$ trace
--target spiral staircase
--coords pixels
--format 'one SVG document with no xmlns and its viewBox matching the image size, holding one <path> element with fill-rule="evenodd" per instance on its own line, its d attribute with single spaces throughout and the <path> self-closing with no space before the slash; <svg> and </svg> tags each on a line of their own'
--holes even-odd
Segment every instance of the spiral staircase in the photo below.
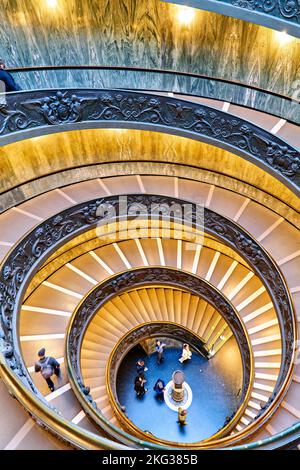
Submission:
<svg viewBox="0 0 300 470">
<path fill-rule="evenodd" d="M 165 70 L 159 84 L 147 70 L 128 68 L 102 71 L 113 87 L 91 86 L 94 70 L 79 87 L 69 68 L 61 83 L 43 88 L 43 70 L 15 70 L 25 85 L 22 92 L 7 94 L 8 114 L 0 114 L 1 175 L 0 252 L 1 361 L 0 402 L 0 448 L 7 450 L 32 449 L 165 449 L 171 445 L 135 428 L 122 412 L 108 379 L 114 372 L 113 357 L 126 337 L 148 326 L 158 324 L 181 328 L 199 339 L 210 361 L 234 351 L 243 373 L 243 398 L 237 411 L 230 421 L 207 440 L 189 444 L 192 449 L 257 449 L 296 448 L 300 441 L 300 368 L 298 354 L 298 338 L 300 299 L 299 264 L 300 249 L 299 218 L 299 126 L 297 113 L 287 115 L 286 95 L 244 85 L 245 96 L 236 92 L 237 83 L 226 82 L 233 95 L 218 90 L 213 98 L 208 86 L 194 92 L 188 80 L 205 81 L 203 77 Z M 174 216 L 168 228 L 163 217 L 154 220 L 135 210 L 149 203 L 165 204 L 170 202 L 202 208 L 208 222 L 196 230 L 201 239 L 195 242 L 195 230 Z M 42 347 L 60 362 L 62 373 L 51 394 L 42 376 L 34 372 L 37 351 Z M 130 221 L 138 215 L 138 230 L 126 226 L 121 216 L 110 216 L 107 207 L 99 218 L 97 210 L 101 203 L 119 207 L 123 199 L 135 209 Z M 125 73 L 127 69 L 137 76 L 147 75 L 147 86 L 140 86 Z M 172 72 L 180 85 L 170 87 L 167 76 Z M 209 298 L 196 291 L 195 285 L 202 285 Z M 263 109 L 262 97 L 268 96 L 269 109 Z M 101 216 L 107 223 L 106 232 L 101 229 Z M 171 442 L 173 448 L 187 447 L 178 442 Z M 252 92 L 255 99 L 244 101 Z"/>
</svg>

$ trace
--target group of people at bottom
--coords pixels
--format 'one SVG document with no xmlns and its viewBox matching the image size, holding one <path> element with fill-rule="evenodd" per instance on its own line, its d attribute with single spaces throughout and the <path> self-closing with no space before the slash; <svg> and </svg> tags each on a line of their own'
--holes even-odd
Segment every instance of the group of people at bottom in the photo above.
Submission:
<svg viewBox="0 0 300 470">
<path fill-rule="evenodd" d="M 139 360 L 137 363 L 137 371 L 140 371 L 141 375 L 137 375 L 135 380 L 134 389 L 136 392 L 137 396 L 142 396 L 149 390 L 144 386 L 147 381 L 145 378 L 145 372 L 148 370 L 143 360 Z M 159 400 L 164 400 L 165 383 L 160 377 L 154 385 L 153 389 L 156 395 Z M 178 411 L 178 423 L 181 425 L 186 425 L 187 414 L 187 410 L 186 410 L 179 406 Z"/>
<path fill-rule="evenodd" d="M 138 396 L 144 395 L 148 390 L 145 386 L 147 382 L 145 376 L 145 372 L 149 369 L 145 366 L 145 362 L 141 359 L 136 364 L 137 375 L 134 382 L 134 389 Z M 160 364 L 164 361 L 164 349 L 167 345 L 157 339 L 155 348 L 157 356 L 157 363 Z M 182 353 L 181 357 L 179 358 L 179 362 L 183 363 L 191 359 L 192 355 L 189 345 L 186 342 L 183 346 Z M 158 379 L 154 387 L 154 391 L 155 391 L 158 397 L 163 397 L 163 393 L 165 389 L 165 384 L 162 379 Z"/>
<path fill-rule="evenodd" d="M 134 389 L 136 393 L 139 397 L 143 396 L 148 390 L 145 385 L 147 382 L 145 374 L 148 369 L 145 365 L 145 360 L 139 359 L 136 365 L 137 374 L 135 378 L 134 385 Z M 166 385 L 163 379 L 158 378 L 153 388 L 157 398 L 163 401 L 165 388 Z M 166 345 L 157 339 L 155 348 L 157 356 L 157 363 L 160 364 L 164 361 L 164 349 Z M 182 353 L 181 357 L 179 358 L 179 362 L 183 363 L 191 359 L 192 355 L 189 345 L 185 343 L 183 346 Z M 187 411 L 179 407 L 178 410 L 178 422 L 182 425 L 186 425 Z"/>
</svg>

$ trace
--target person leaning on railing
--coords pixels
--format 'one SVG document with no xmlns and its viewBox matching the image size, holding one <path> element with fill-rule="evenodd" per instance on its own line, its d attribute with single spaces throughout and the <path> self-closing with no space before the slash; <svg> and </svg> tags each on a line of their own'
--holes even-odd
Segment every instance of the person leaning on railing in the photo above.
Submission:
<svg viewBox="0 0 300 470">
<path fill-rule="evenodd" d="M 184 362 L 191 359 L 192 355 L 192 353 L 188 344 L 185 343 L 183 346 L 182 355 L 180 359 L 179 358 L 179 362 L 183 363 Z"/>
<path fill-rule="evenodd" d="M 5 114 L 7 114 L 7 105 L 6 100 L 5 93 L 21 90 L 20 86 L 16 83 L 13 77 L 6 69 L 6 65 L 4 61 L 5 60 L 0 59 L 0 113 L 1 111 Z"/>
</svg>

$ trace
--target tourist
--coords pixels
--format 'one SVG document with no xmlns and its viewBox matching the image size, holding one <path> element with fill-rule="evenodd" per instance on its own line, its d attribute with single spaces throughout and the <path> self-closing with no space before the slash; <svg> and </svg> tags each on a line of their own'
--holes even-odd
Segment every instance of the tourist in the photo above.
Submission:
<svg viewBox="0 0 300 470">
<path fill-rule="evenodd" d="M 6 65 L 4 61 L 5 60 L 0 59 L 0 81 L 2 81 L 5 85 L 5 92 L 8 92 L 17 91 L 21 90 L 20 86 L 16 83 L 13 77 L 6 69 Z"/>
<path fill-rule="evenodd" d="M 186 418 L 187 420 L 187 410 L 185 410 L 180 407 L 178 409 L 178 420 L 177 422 L 181 425 L 187 425 Z"/>
<path fill-rule="evenodd" d="M 134 385 L 134 389 L 137 395 L 137 396 L 141 396 L 145 394 L 145 392 L 149 391 L 145 387 L 145 382 L 146 382 L 141 376 L 137 376 L 135 379 Z"/>
<path fill-rule="evenodd" d="M 148 369 L 149 368 L 145 367 L 145 363 L 144 361 L 140 359 L 137 363 L 136 365 L 137 373 L 140 378 L 141 376 L 144 381 L 145 379 L 145 373 Z"/>
<path fill-rule="evenodd" d="M 7 104 L 5 96 L 4 92 L 5 93 L 15 91 L 17 91 L 21 89 L 18 84 L 16 84 L 12 75 L 6 70 L 6 66 L 4 60 L 0 59 L 0 111 L 5 114 L 9 114 L 9 111 L 7 109 Z"/>
<path fill-rule="evenodd" d="M 182 355 L 180 359 L 179 358 L 179 362 L 183 363 L 184 362 L 191 359 L 192 355 L 192 353 L 188 344 L 184 344 L 183 346 Z"/>
<path fill-rule="evenodd" d="M 157 340 L 155 349 L 157 354 L 157 363 L 160 364 L 163 360 L 164 347 L 167 345 L 161 342 L 162 341 Z"/>
<path fill-rule="evenodd" d="M 35 364 L 35 372 L 41 372 L 42 377 L 44 378 L 47 383 L 50 390 L 52 393 L 54 390 L 54 384 L 52 380 L 51 381 L 51 377 L 54 373 L 59 378 L 61 373 L 60 365 L 56 359 L 50 356 L 45 357 L 45 348 L 42 348 L 38 353 L 39 360 Z"/>
<path fill-rule="evenodd" d="M 154 392 L 155 391 L 158 398 L 162 399 L 164 395 L 165 388 L 165 384 L 163 380 L 162 379 L 158 379 L 155 384 L 153 388 Z"/>
</svg>

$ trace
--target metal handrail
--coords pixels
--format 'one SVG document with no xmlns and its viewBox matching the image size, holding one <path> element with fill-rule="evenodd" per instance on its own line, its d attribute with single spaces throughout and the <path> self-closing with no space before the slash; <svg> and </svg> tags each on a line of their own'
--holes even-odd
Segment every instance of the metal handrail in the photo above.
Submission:
<svg viewBox="0 0 300 470">
<path fill-rule="evenodd" d="M 11 93 L 7 98 L 7 106 L 0 113 L 0 146 L 36 136 L 80 129 L 106 127 L 117 127 L 146 130 L 173 134 L 212 144 L 251 161 L 257 165 L 263 167 L 298 195 L 300 184 L 300 153 L 295 147 L 273 133 L 241 117 L 237 117 L 220 109 L 192 100 L 188 101 L 180 98 L 122 89 L 100 88 L 75 88 L 63 87 Z"/>
<path fill-rule="evenodd" d="M 71 385 L 74 392 L 86 413 L 90 415 L 94 421 L 115 437 L 120 439 L 124 443 L 123 438 L 131 439 L 133 445 L 137 444 L 141 447 L 146 447 L 150 445 L 155 449 L 166 448 L 166 444 L 172 448 L 210 448 L 228 439 L 219 437 L 239 419 L 248 403 L 254 378 L 253 361 L 254 360 L 249 335 L 241 320 L 240 316 L 232 304 L 226 298 L 226 302 L 234 312 L 234 316 L 240 325 L 243 336 L 249 348 L 249 381 L 243 402 L 239 406 L 233 421 L 220 431 L 200 443 L 189 444 L 172 442 L 148 436 L 131 423 L 130 428 L 136 430 L 133 435 L 127 433 L 113 424 L 102 414 L 100 410 L 94 407 L 92 394 L 89 394 L 89 400 L 83 397 L 85 388 L 80 363 L 80 357 L 83 338 L 93 317 L 93 312 L 86 313 L 84 325 L 79 319 L 80 327 L 80 337 L 75 346 L 74 339 L 74 330 L 78 331 L 78 320 L 81 310 L 86 310 L 85 303 L 92 304 L 91 297 L 97 296 L 99 290 L 104 288 L 106 297 L 102 302 L 97 303 L 97 309 L 106 304 L 107 300 L 125 291 L 120 286 L 122 278 L 130 273 L 129 278 L 126 282 L 125 293 L 134 287 L 149 286 L 153 287 L 155 283 L 143 280 L 141 283 L 135 280 L 133 286 L 129 285 L 132 275 L 137 275 L 137 279 L 141 273 L 151 273 L 156 270 L 174 275 L 179 271 L 175 268 L 152 266 L 151 267 L 135 268 L 111 276 L 98 284 L 83 297 L 71 317 L 67 330 L 65 344 L 65 360 Z M 196 275 L 180 271 L 185 276 L 205 284 L 208 291 L 212 291 L 225 301 L 224 295 L 208 282 Z M 171 286 L 182 289 L 183 284 L 178 281 L 167 281 L 158 278 L 158 286 Z M 115 406 L 112 393 L 108 387 L 108 395 L 115 411 Z M 115 351 L 118 347 L 118 342 L 110 356 L 108 364 L 108 370 Z M 186 290 L 197 295 L 195 288 L 190 286 Z M 229 322 L 229 318 L 225 319 L 234 333 L 234 326 Z M 240 344 L 241 338 L 236 337 L 243 358 Z M 141 436 L 145 439 L 149 438 L 142 444 Z M 246 369 L 244 364 L 244 375 Z M 219 314 L 223 316 L 221 310 Z M 188 329 L 179 325 L 183 329 Z M 71 354 L 72 350 L 76 354 Z M 116 286 L 120 287 L 119 291 Z M 191 333 L 196 336 L 194 332 Z"/>
<path fill-rule="evenodd" d="M 29 240 L 31 235 L 34 237 L 36 251 L 34 257 L 29 257 L 24 268 L 26 271 L 26 277 L 30 277 L 38 266 L 52 251 L 48 244 L 39 247 L 36 246 L 37 240 L 36 236 L 42 236 L 41 243 L 43 238 L 42 226 L 46 223 L 50 231 L 51 225 L 56 231 L 57 224 L 63 224 L 64 219 L 61 215 L 64 214 L 66 220 L 70 220 L 72 214 L 76 215 L 76 223 L 72 229 L 77 233 L 86 229 L 96 223 L 98 219 L 94 217 L 97 204 L 97 200 L 90 202 L 87 207 L 85 203 L 65 210 L 60 216 L 55 216 L 42 223 L 38 228 L 24 236 L 19 245 L 25 246 Z M 3 377 L 8 386 L 23 404 L 25 408 L 38 411 L 40 400 L 37 396 L 34 397 L 29 388 L 25 387 L 25 379 L 27 372 L 20 361 L 19 346 L 14 343 L 15 351 L 8 348 L 11 340 L 11 323 L 7 323 L 7 318 L 5 317 L 6 322 L 3 326 L 3 340 L 8 339 L 7 346 L 6 355 L 8 362 L 0 355 L 1 368 Z M 11 281 L 11 273 L 9 266 L 12 259 L 17 248 L 13 247 L 9 254 L 6 257 L 2 265 L 6 278 L 8 274 L 8 277 L 3 284 L 8 285 Z M 46 426 L 55 431 L 55 424 L 54 411 L 43 405 L 44 419 L 42 419 Z M 68 438 L 72 442 L 81 440 L 83 435 L 76 427 L 70 425 L 67 432 Z M 18 311 L 22 293 L 26 286 L 26 280 L 23 280 L 24 284 L 22 288 L 18 287 L 18 292 L 7 291 L 8 296 L 13 295 L 16 302 L 16 311 Z M 19 367 L 20 374 L 23 374 L 24 381 L 17 377 L 16 372 L 10 366 L 14 356 L 16 359 L 16 363 Z M 70 226 L 66 233 L 62 231 L 61 235 L 62 241 L 71 238 Z M 59 424 L 60 429 L 59 433 L 66 437 L 66 428 L 65 423 L 61 422 Z M 93 442 L 88 443 L 98 445 L 101 441 L 91 436 Z M 16 318 L 12 318 L 14 331 L 17 329 Z M 102 439 L 100 445 L 107 446 L 107 442 Z M 80 211 L 85 213 L 83 219 L 79 217 Z M 60 242 L 55 235 L 56 247 Z M 2 292 L 6 299 L 6 287 Z M 23 259 L 18 258 L 18 262 L 22 265 Z M 132 200 L 135 200 L 135 195 L 131 195 Z M 216 224 L 214 217 L 211 223 Z M 146 448 L 150 446 L 150 443 L 145 444 Z M 112 197 L 112 202 L 117 200 Z M 290 373 L 287 380 L 290 381 Z M 262 253 L 264 253 L 262 246 L 261 249 Z M 293 325 L 295 320 L 293 316 Z M 216 218 L 220 219 L 221 215 Z M 256 256 L 254 252 L 253 256 Z"/>
<path fill-rule="evenodd" d="M 19 73 L 22 74 L 33 72 L 72 71 L 77 70 L 108 71 L 142 73 L 146 74 L 169 75 L 175 78 L 181 78 L 203 80 L 210 82 L 214 82 L 233 87 L 239 87 L 244 90 L 254 92 L 258 94 L 263 94 L 276 99 L 285 100 L 293 104 L 299 105 L 300 101 L 288 95 L 263 88 L 259 86 L 221 77 L 198 73 L 168 69 L 135 67 L 100 65 L 43 65 L 39 66 L 13 67 L 6 70 L 13 74 Z M 267 114 L 279 117 L 284 117 L 284 113 L 272 112 L 269 110 L 263 110 L 255 105 L 251 106 L 249 103 L 245 104 L 233 98 L 224 100 L 232 104 L 247 108 L 259 110 Z M 175 94 L 189 95 L 196 97 L 204 97 L 219 101 L 223 98 L 213 96 L 209 93 L 205 93 L 199 94 L 191 91 L 190 93 L 174 90 L 170 90 L 166 87 L 163 91 L 154 89 L 151 91 L 162 92 L 171 92 Z M 299 121 L 291 119 L 285 118 L 287 122 L 291 122 L 300 125 L 300 116 Z M 126 87 L 116 87 L 114 88 L 126 89 Z"/>
<path fill-rule="evenodd" d="M 165 439 L 159 439 L 152 435 L 150 436 L 136 425 L 122 412 L 121 412 L 116 390 L 113 390 L 112 381 L 110 375 L 114 358 L 118 352 L 120 346 L 127 340 L 133 336 L 131 335 L 146 326 L 150 328 L 157 325 L 175 325 L 178 330 L 182 330 L 186 334 L 193 337 L 206 348 L 204 339 L 196 333 L 183 325 L 172 322 L 160 320 L 161 321 L 153 321 L 137 325 L 120 338 L 110 353 L 106 369 L 106 387 L 111 405 L 119 421 L 122 423 L 136 435 L 157 443 L 162 443 L 174 446 L 174 442 L 172 443 Z M 241 402 L 233 418 L 225 425 L 208 438 L 207 438 L 202 442 L 214 441 L 232 430 L 241 417 L 247 405 L 250 395 L 253 383 L 248 386 L 248 390 L 245 397 Z M 251 355 L 251 381 L 253 382 L 254 376 L 253 365 L 253 358 Z M 123 350 L 121 357 L 118 361 L 119 365 L 128 352 Z M 115 372 L 115 378 L 116 378 L 119 368 L 113 372 Z M 128 348 L 131 349 L 134 345 L 131 343 Z M 183 447 L 192 447 L 189 443 Z M 158 338 L 159 335 L 156 333 L 154 337 Z M 191 341 L 185 341 L 192 345 L 193 345 Z M 167 336 L 166 331 L 163 336 Z M 180 290 L 183 288 L 179 287 L 177 288 Z M 250 345 L 249 334 L 248 336 L 249 343 Z M 174 333 L 170 336 L 174 337 Z"/>
<path fill-rule="evenodd" d="M 216 77 L 204 74 L 200 74 L 192 72 L 178 71 L 170 69 L 151 69 L 139 67 L 111 66 L 105 65 L 58 65 L 54 66 L 33 66 L 9 68 L 7 70 L 11 73 L 22 73 L 34 71 L 71 70 L 99 70 L 139 72 L 146 73 L 169 74 L 175 76 L 181 76 L 191 78 L 204 79 L 237 86 L 247 89 L 268 94 L 272 96 L 289 100 L 300 104 L 300 102 L 287 95 L 282 94 L 253 85 L 240 82 L 235 80 L 231 80 L 219 77 Z"/>
<path fill-rule="evenodd" d="M 280 433 L 279 437 L 282 437 L 283 433 Z M 285 431 L 288 433 L 288 430 Z M 296 428 L 297 430 L 299 429 L 297 428 Z M 300 424 L 299 427 L 300 429 Z M 244 446 L 244 448 L 245 448 L 245 447 Z"/>
<path fill-rule="evenodd" d="M 79 318 L 80 329 L 77 324 L 77 326 L 72 325 L 72 320 L 69 326 L 69 330 L 67 334 L 68 338 L 71 334 L 70 331 L 73 327 L 74 333 L 78 334 L 83 335 L 85 330 L 83 330 L 82 324 Z M 287 387 L 289 385 L 293 368 L 293 364 L 286 377 L 282 388 L 283 394 L 286 393 Z M 76 384 L 74 377 L 81 377 L 77 370 L 75 374 L 72 369 L 72 366 L 68 366 L 69 375 L 73 377 L 73 384 Z M 266 414 L 259 417 L 259 422 L 261 419 L 265 423 L 268 418 L 272 415 L 269 408 Z M 71 351 L 75 351 L 75 356 L 79 349 L 77 344 L 77 348 L 76 346 L 71 348 L 67 340 L 67 350 Z M 84 300 L 83 298 L 78 308 L 74 313 L 73 322 Z M 279 395 L 273 399 L 273 404 L 271 408 L 274 410 L 275 403 L 276 401 L 278 406 L 278 401 Z M 78 396 L 82 395 L 79 390 L 79 385 L 77 391 L 77 386 L 75 386 L 74 390 L 77 395 Z M 253 422 L 249 427 L 254 428 L 258 421 Z M 260 246 L 260 250 L 266 254 L 264 249 Z M 81 403 L 84 406 L 87 402 L 82 400 Z M 73 364 L 77 363 L 77 359 L 73 358 L 74 362 Z M 69 355 L 67 353 L 67 360 L 70 361 Z M 89 323 L 90 318 L 85 320 Z M 285 284 L 283 277 L 281 281 Z M 102 423 L 104 418 L 100 417 Z M 293 317 L 293 325 L 295 320 Z M 281 394 L 281 400 L 283 397 Z M 226 438 L 223 440 L 226 441 Z M 286 284 L 285 287 L 286 289 Z M 78 363 L 79 365 L 79 360 Z M 71 382 L 72 384 L 72 379 Z M 84 388 L 83 384 L 82 385 Z"/>
</svg>

